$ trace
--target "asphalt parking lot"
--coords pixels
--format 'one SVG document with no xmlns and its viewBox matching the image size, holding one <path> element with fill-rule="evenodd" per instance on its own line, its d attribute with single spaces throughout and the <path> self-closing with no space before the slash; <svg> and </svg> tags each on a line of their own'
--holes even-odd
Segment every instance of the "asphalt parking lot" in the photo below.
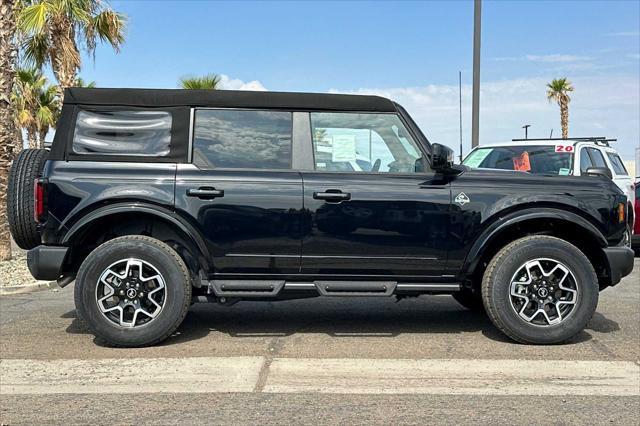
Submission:
<svg viewBox="0 0 640 426">
<path fill-rule="evenodd" d="M 602 292 L 598 309 L 586 330 L 565 345 L 529 346 L 513 343 L 501 335 L 485 316 L 467 311 L 448 296 L 428 296 L 396 302 L 388 298 L 346 299 L 321 298 L 282 302 L 241 303 L 228 307 L 209 304 L 195 304 L 177 333 L 160 346 L 138 349 L 105 348 L 76 317 L 71 288 L 0 297 L 0 424 L 66 423 L 129 423 L 143 421 L 160 424 L 175 423 L 427 423 L 434 420 L 462 424 L 494 421 L 540 423 L 638 424 L 640 410 L 640 259 L 636 259 L 634 272 L 615 287 Z"/>
</svg>

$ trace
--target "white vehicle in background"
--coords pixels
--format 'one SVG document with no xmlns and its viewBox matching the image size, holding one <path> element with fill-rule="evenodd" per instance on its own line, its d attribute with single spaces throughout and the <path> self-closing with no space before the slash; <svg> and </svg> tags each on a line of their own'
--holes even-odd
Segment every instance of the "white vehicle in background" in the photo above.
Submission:
<svg viewBox="0 0 640 426">
<path fill-rule="evenodd" d="M 536 174 L 566 175 L 578 176 L 596 173 L 608 175 L 614 182 L 626 195 L 629 203 L 628 212 L 632 224 L 635 198 L 634 181 L 627 171 L 618 153 L 608 143 L 616 140 L 597 137 L 585 138 L 551 139 L 515 139 L 511 142 L 487 144 L 474 148 L 461 163 L 474 168 L 516 170 Z"/>
</svg>

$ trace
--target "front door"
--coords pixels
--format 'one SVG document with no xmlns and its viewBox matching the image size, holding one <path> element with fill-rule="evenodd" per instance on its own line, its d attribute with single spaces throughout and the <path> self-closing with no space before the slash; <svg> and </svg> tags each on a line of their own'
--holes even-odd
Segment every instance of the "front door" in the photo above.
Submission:
<svg viewBox="0 0 640 426">
<path fill-rule="evenodd" d="M 176 180 L 176 211 L 194 224 L 205 238 L 211 255 L 215 273 L 221 277 L 232 278 L 236 275 L 267 274 L 289 274 L 299 272 L 302 205 L 302 182 L 300 173 L 292 170 L 292 113 L 279 111 L 196 109 L 194 114 L 191 164 L 179 165 Z"/>
<path fill-rule="evenodd" d="M 450 191 L 448 186 L 426 169 L 423 150 L 396 114 L 352 113 L 310 113 L 315 170 L 302 173 L 304 185 L 305 227 L 302 248 L 302 273 L 306 275 L 369 277 L 402 276 L 426 277 L 441 275 L 446 262 L 447 235 L 449 228 Z"/>
</svg>

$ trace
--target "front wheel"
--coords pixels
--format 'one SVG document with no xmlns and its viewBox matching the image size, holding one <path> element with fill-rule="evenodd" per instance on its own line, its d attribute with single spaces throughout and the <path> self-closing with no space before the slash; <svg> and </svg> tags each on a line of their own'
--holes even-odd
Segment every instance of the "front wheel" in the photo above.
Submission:
<svg viewBox="0 0 640 426">
<path fill-rule="evenodd" d="M 134 347 L 152 345 L 169 337 L 182 322 L 190 305 L 192 289 L 190 275 L 184 262 L 173 249 L 161 241 L 145 236 L 126 236 L 107 241 L 90 253 L 81 266 L 77 275 L 74 296 L 77 311 L 80 319 L 87 323 L 92 332 L 113 346 Z"/>
<path fill-rule="evenodd" d="M 482 285 L 482 296 L 484 305 L 490 318 L 496 327 L 512 339 L 522 343 L 543 344 L 558 343 L 569 339 L 582 331 L 594 313 L 598 303 L 599 289 L 597 277 L 592 265 L 584 254 L 576 247 L 566 241 L 551 236 L 530 236 L 512 242 L 502 249 L 490 262 L 484 275 Z"/>
</svg>

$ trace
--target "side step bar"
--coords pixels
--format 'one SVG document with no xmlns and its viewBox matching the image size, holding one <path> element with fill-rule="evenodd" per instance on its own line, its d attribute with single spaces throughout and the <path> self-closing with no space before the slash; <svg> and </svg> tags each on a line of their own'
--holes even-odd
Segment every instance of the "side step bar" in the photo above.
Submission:
<svg viewBox="0 0 640 426">
<path fill-rule="evenodd" d="M 285 280 L 211 280 L 209 283 L 209 288 L 216 296 L 223 297 L 273 297 L 278 295 L 285 285 Z"/>
<path fill-rule="evenodd" d="M 447 293 L 455 292 L 461 290 L 461 284 L 457 283 L 398 283 L 394 281 L 328 281 L 324 280 L 311 282 L 287 282 L 283 280 L 209 280 L 208 284 L 209 294 L 218 297 L 228 297 L 273 298 L 282 293 L 297 292 L 313 292 L 323 296 L 373 296 L 388 297 L 394 294 L 414 294 Z"/>
<path fill-rule="evenodd" d="M 324 296 L 391 296 L 394 292 L 398 282 L 366 282 L 344 281 L 315 281 L 314 283 L 318 293 Z"/>
</svg>

